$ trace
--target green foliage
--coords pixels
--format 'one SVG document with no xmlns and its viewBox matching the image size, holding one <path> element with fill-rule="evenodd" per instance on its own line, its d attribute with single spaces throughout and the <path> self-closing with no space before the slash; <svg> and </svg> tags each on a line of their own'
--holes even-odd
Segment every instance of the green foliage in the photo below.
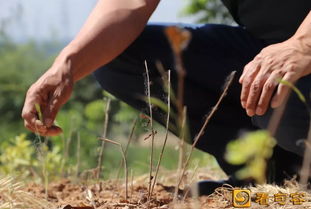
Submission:
<svg viewBox="0 0 311 209">
<path fill-rule="evenodd" d="M 23 177 L 29 177 L 31 174 L 31 170 L 34 166 L 38 166 L 38 161 L 34 158 L 35 152 L 34 148 L 31 146 L 31 142 L 27 140 L 26 141 L 26 136 L 24 133 L 23 135 L 17 136 L 13 139 L 11 139 L 11 140 L 1 144 L 0 167 L 0 173 L 5 174 L 16 175 L 20 175 Z"/>
<path fill-rule="evenodd" d="M 52 146 L 54 147 L 50 149 L 43 143 L 41 143 L 37 148 L 36 155 L 37 153 L 37 158 L 39 162 L 37 167 L 33 168 L 38 171 L 37 172 L 42 180 L 42 182 L 50 180 L 54 180 L 53 179 L 61 176 L 63 161 L 63 157 L 61 153 L 60 147 L 56 146 Z"/>
<path fill-rule="evenodd" d="M 183 9 L 182 14 L 184 16 L 191 16 L 196 15 L 197 19 L 196 23 L 197 22 L 202 23 L 216 23 L 233 24 L 234 21 L 233 21 L 231 16 L 225 7 L 221 2 L 220 0 L 187 0 L 188 3 L 187 6 Z"/>
<path fill-rule="evenodd" d="M 85 108 L 84 113 L 87 119 L 96 122 L 102 122 L 104 117 L 105 116 L 104 111 L 106 108 L 106 102 L 103 100 L 96 100 L 87 104 Z"/>
<path fill-rule="evenodd" d="M 125 144 L 122 139 L 127 138 L 132 126 L 133 120 L 138 117 L 138 122 L 133 137 L 133 141 L 146 131 L 148 119 L 140 118 L 138 111 L 126 104 L 118 100 L 106 92 L 104 94 L 92 76 L 89 76 L 78 82 L 75 86 L 71 101 L 65 104 L 57 116 L 57 124 L 62 127 L 64 132 L 61 136 L 48 138 L 49 147 L 42 143 L 36 144 L 38 137 L 32 133 L 23 134 L 26 130 L 20 117 L 26 92 L 31 84 L 35 82 L 51 65 L 56 54 L 63 46 L 54 40 L 40 43 L 32 41 L 17 43 L 13 42 L 3 28 L 0 28 L 0 95 L 0 112 L 1 116 L 0 129 L 2 136 L 0 143 L 0 172 L 4 174 L 16 175 L 20 175 L 26 178 L 32 176 L 38 176 L 45 182 L 50 179 L 64 174 L 64 170 L 71 170 L 73 165 L 77 163 L 76 155 L 77 151 L 77 145 L 76 140 L 79 134 L 81 141 L 80 158 L 81 160 L 80 171 L 96 167 L 96 161 L 98 153 L 99 142 L 96 138 L 102 134 L 104 119 L 104 113 L 106 102 L 105 98 L 112 98 L 111 109 L 109 116 L 108 133 L 108 137 L 112 139 L 121 139 L 120 141 Z M 138 148 L 134 145 L 129 152 L 134 154 L 129 156 L 129 163 L 135 171 L 140 169 L 145 172 L 149 169 L 144 170 L 141 159 L 148 159 L 149 153 L 149 149 L 144 147 Z M 121 155 L 113 149 L 109 149 L 105 152 L 104 165 L 108 173 L 112 172 L 119 163 L 118 157 Z M 177 153 L 173 154 L 170 152 L 168 157 L 164 161 L 163 165 L 169 168 L 173 168 L 177 160 Z"/>
<path fill-rule="evenodd" d="M 135 118 L 137 117 L 138 113 L 138 111 L 134 109 L 130 106 L 125 103 L 121 102 L 120 105 L 120 111 L 117 112 L 114 116 L 114 120 L 117 122 L 121 123 L 126 122 L 130 122 Z"/>
<path fill-rule="evenodd" d="M 2 143 L 0 147 L 2 151 L 0 155 L 0 173 L 6 175 L 15 175 L 20 177 L 26 179 L 32 176 L 40 177 L 43 182 L 44 178 L 43 171 L 50 177 L 60 176 L 60 171 L 62 160 L 62 156 L 60 153 L 60 147 L 55 147 L 50 151 L 47 146 L 41 143 L 37 148 L 32 144 L 30 140 L 27 140 L 25 134 L 22 134 L 10 140 Z"/>
<path fill-rule="evenodd" d="M 51 57 L 45 56 L 43 51 L 38 45 L 32 42 L 17 45 L 17 44 L 11 42 L 7 39 L 0 37 L 0 96 L 0 112 L 1 116 L 0 127 L 0 131 L 5 138 L 10 138 L 22 132 L 22 121 L 20 120 L 20 116 L 25 94 L 32 81 L 40 75 L 47 67 L 51 60 Z M 8 132 L 12 129 L 12 133 Z"/>
<path fill-rule="evenodd" d="M 228 162 L 234 165 L 241 165 L 245 164 L 246 166 L 244 168 L 237 172 L 237 176 L 241 179 L 254 178 L 257 182 L 262 183 L 265 181 L 266 161 L 268 159 L 272 156 L 273 148 L 276 144 L 275 138 L 274 140 L 267 131 L 260 130 L 254 132 L 248 133 L 234 141 L 228 143 L 225 157 Z"/>
</svg>

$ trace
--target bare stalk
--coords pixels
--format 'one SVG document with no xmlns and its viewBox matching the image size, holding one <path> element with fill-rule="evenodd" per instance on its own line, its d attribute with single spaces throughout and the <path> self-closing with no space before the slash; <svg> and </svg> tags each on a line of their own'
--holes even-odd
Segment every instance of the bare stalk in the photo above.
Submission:
<svg viewBox="0 0 311 209">
<path fill-rule="evenodd" d="M 283 104 L 278 108 L 274 110 L 268 125 L 267 129 L 271 136 L 275 136 L 276 132 L 282 117 L 286 107 L 287 102 L 289 98 L 290 93 L 288 93 L 285 98 Z"/>
<path fill-rule="evenodd" d="M 200 164 L 197 164 L 194 169 L 193 173 L 190 179 L 191 179 L 189 184 L 187 185 L 189 185 L 187 189 L 185 190 L 183 200 L 184 202 L 188 196 L 191 189 L 191 185 L 192 185 L 195 179 L 195 176 L 197 172 L 199 165 Z"/>
<path fill-rule="evenodd" d="M 180 117 L 182 114 L 183 108 L 184 102 L 183 104 L 184 96 L 184 80 L 186 75 L 186 71 L 183 64 L 182 59 L 182 53 L 183 51 L 187 46 L 190 41 L 191 37 L 191 33 L 187 30 L 176 27 L 172 26 L 174 27 L 167 27 L 165 31 L 167 37 L 169 41 L 174 54 L 175 64 L 175 66 L 178 78 L 177 95 L 177 107 Z M 183 121 L 179 118 L 179 122 Z"/>
<path fill-rule="evenodd" d="M 80 132 L 78 132 L 77 135 L 77 160 L 76 171 L 76 175 L 77 179 L 79 177 L 80 163 L 80 155 L 81 145 Z"/>
<path fill-rule="evenodd" d="M 278 127 L 286 107 L 290 95 L 290 91 L 286 96 L 283 103 L 279 108 L 275 109 L 270 120 L 267 128 L 271 136 L 275 136 Z M 300 171 L 300 184 L 304 186 L 307 185 L 308 179 L 309 179 L 311 160 L 311 150 L 310 146 L 305 146 L 305 150 L 304 155 L 302 167 Z M 309 129 L 307 138 L 305 143 L 310 145 L 311 141 L 311 122 L 309 125 Z M 298 89 L 293 85 L 295 84 L 288 83 L 287 85 L 298 94 L 300 93 Z M 308 110 L 311 120 L 311 113 L 310 108 L 306 102 L 302 100 L 302 102 L 306 105 L 306 109 Z"/>
<path fill-rule="evenodd" d="M 100 176 L 102 169 L 103 155 L 105 147 L 105 141 L 102 141 L 99 155 L 98 160 L 97 171 L 96 175 L 97 181 L 100 177 Z M 109 116 L 109 112 L 111 100 L 109 97 L 107 100 L 105 111 L 105 115 L 104 128 L 102 138 L 106 138 L 108 125 Z"/>
<path fill-rule="evenodd" d="M 69 150 L 72 138 L 73 130 L 73 125 L 71 122 L 69 133 L 67 140 L 66 138 L 64 145 L 65 143 L 64 152 L 64 156 L 62 166 L 62 176 L 65 177 L 65 171 L 66 163 L 68 160 L 69 154 Z"/>
<path fill-rule="evenodd" d="M 150 194 L 152 196 L 153 191 L 156 183 L 159 170 L 162 160 L 163 156 L 167 141 L 168 137 L 169 130 L 170 112 L 171 105 L 170 102 L 170 92 L 171 80 L 170 71 L 169 69 L 167 78 L 168 86 L 167 101 L 167 105 L 168 109 L 167 113 L 166 128 L 165 136 L 164 140 L 160 154 L 158 162 L 156 168 L 155 176 L 154 177 L 152 186 Z"/>
<path fill-rule="evenodd" d="M 138 119 L 137 117 L 136 117 L 133 122 L 132 125 L 133 123 L 131 130 L 130 135 L 129 135 L 125 149 L 125 155 L 127 156 L 128 149 L 131 142 L 133 138 L 134 133 L 137 125 Z M 120 175 L 120 171 L 123 166 L 123 161 L 121 161 L 117 172 L 116 179 L 117 180 L 118 180 Z"/>
<path fill-rule="evenodd" d="M 98 138 L 101 140 L 115 145 L 119 146 L 121 154 L 122 154 L 122 156 L 124 163 L 125 180 L 125 200 L 127 200 L 128 196 L 128 168 L 127 164 L 126 155 L 122 145 L 119 143 L 115 141 L 114 141 L 104 138 L 100 137 L 102 138 Z"/>
<path fill-rule="evenodd" d="M 47 139 L 45 136 L 43 139 L 44 140 L 42 143 L 42 139 L 41 136 L 38 134 L 36 134 L 39 140 L 39 142 L 37 146 L 36 145 L 39 160 L 41 161 L 42 165 L 42 174 L 44 183 L 45 191 L 45 198 L 47 201 L 48 197 L 48 187 L 49 179 L 48 172 L 46 166 L 47 162 L 46 161 L 46 152 L 45 148 L 46 148 Z M 43 116 L 40 105 L 39 104 L 35 104 L 35 107 L 40 121 L 43 122 Z M 37 127 L 36 128 L 37 130 Z"/>
<path fill-rule="evenodd" d="M 195 136 L 193 144 L 192 144 L 190 152 L 185 162 L 184 166 L 182 170 L 181 176 L 177 185 L 177 189 L 179 188 L 184 176 L 185 172 L 190 160 L 194 149 L 199 140 L 204 133 L 205 130 L 207 125 L 212 117 L 213 117 L 215 113 L 218 109 L 221 103 L 227 94 L 229 88 L 235 76 L 236 72 L 237 71 L 233 71 L 228 77 L 228 78 L 224 86 L 224 88 L 223 92 L 218 100 L 216 104 L 206 118 L 206 119 L 198 134 Z M 176 196 L 175 196 L 174 199 L 178 197 Z"/>
<path fill-rule="evenodd" d="M 184 164 L 185 158 L 185 144 L 186 130 L 187 113 L 187 108 L 185 107 L 184 106 L 181 118 L 182 119 L 180 129 L 180 133 L 179 150 L 178 168 L 179 172 L 182 168 Z"/>
<path fill-rule="evenodd" d="M 184 107 L 183 114 L 181 117 L 183 119 L 181 125 L 180 130 L 181 134 L 180 132 L 179 150 L 178 169 L 178 174 L 182 172 L 181 171 L 184 165 L 185 159 L 185 133 L 186 121 L 187 109 L 188 108 Z M 176 186 L 175 189 L 174 195 L 174 199 L 176 199 L 178 195 L 179 186 Z M 179 180 L 181 177 L 181 175 L 178 175 L 177 180 L 177 185 L 179 184 Z"/>
<path fill-rule="evenodd" d="M 181 56 L 181 52 L 179 52 L 175 54 L 175 62 L 176 62 L 175 66 L 177 71 L 178 81 L 177 98 L 177 105 L 178 111 L 181 115 L 182 113 L 182 112 L 184 104 L 184 79 L 185 81 L 186 72 L 183 65 Z"/>
<path fill-rule="evenodd" d="M 307 146 L 311 144 L 311 112 L 310 108 L 306 102 L 305 104 L 307 109 L 309 113 L 309 121 L 310 119 L 309 125 L 309 129 L 307 138 L 305 144 L 306 144 L 305 149 L 303 161 L 302 167 L 300 173 L 300 184 L 304 186 L 305 186 L 308 184 L 308 180 L 310 175 L 311 157 L 311 147 L 309 146 Z"/>
<path fill-rule="evenodd" d="M 131 198 L 132 198 L 134 191 L 134 183 L 133 185 L 134 177 L 133 171 L 131 168 Z"/>
<path fill-rule="evenodd" d="M 150 162 L 150 169 L 149 178 L 148 195 L 148 202 L 149 202 L 151 195 L 151 191 L 153 175 L 152 176 L 153 170 L 153 164 L 154 146 L 154 136 L 153 119 L 152 108 L 151 99 L 150 84 L 149 71 L 148 66 L 146 60 L 145 62 L 146 78 L 147 85 L 146 83 L 147 90 L 146 94 L 147 92 L 149 110 L 150 121 L 151 133 L 151 145 Z"/>
</svg>

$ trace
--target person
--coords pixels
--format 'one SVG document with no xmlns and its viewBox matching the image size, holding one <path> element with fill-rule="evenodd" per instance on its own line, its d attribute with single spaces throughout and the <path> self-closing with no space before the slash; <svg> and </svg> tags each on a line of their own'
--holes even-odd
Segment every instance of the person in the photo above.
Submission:
<svg viewBox="0 0 311 209">
<path fill-rule="evenodd" d="M 266 129 L 273 110 L 284 103 L 290 88 L 277 80 L 281 79 L 295 84 L 306 97 L 306 103 L 310 105 L 311 39 L 311 1 L 272 0 L 250 1 L 222 0 L 238 24 L 238 27 L 219 24 L 189 25 L 178 25 L 192 33 L 192 39 L 182 56 L 186 71 L 183 103 L 187 106 L 187 114 L 191 135 L 196 136 L 204 121 L 204 117 L 216 102 L 222 90 L 222 86 L 226 77 L 231 71 L 236 70 L 238 74 L 220 108 L 210 122 L 198 143 L 197 148 L 214 155 L 222 169 L 228 174 L 230 179 L 218 182 L 208 181 L 199 183 L 200 194 L 208 194 L 223 183 L 240 184 L 233 175 L 239 167 L 228 164 L 223 158 L 227 142 L 237 137 L 241 130 Z M 97 4 L 79 33 L 59 54 L 52 65 L 28 90 L 22 114 L 26 128 L 41 135 L 52 136 L 59 134 L 62 130 L 53 123 L 58 111 L 69 99 L 75 83 L 92 72 L 102 88 L 139 110 L 146 110 L 146 103 L 140 99 L 144 92 L 144 60 L 148 63 L 150 74 L 152 96 L 162 99 L 163 91 L 162 82 L 155 63 L 160 60 L 166 70 L 172 69 L 172 85 L 175 90 L 177 85 L 176 72 L 172 50 L 164 32 L 167 25 L 155 24 L 147 24 L 148 19 L 157 7 L 159 0 L 119 0 L 109 1 L 99 0 Z M 303 139 L 307 138 L 310 118 L 306 107 L 294 93 L 289 98 L 282 118 L 275 135 L 278 144 L 270 161 L 272 166 L 267 175 L 274 177 L 273 181 L 278 183 L 298 173 L 298 169 L 301 165 L 304 147 Z M 44 120 L 39 120 L 34 104 L 40 104 Z M 154 118 L 160 122 L 164 116 L 155 110 Z"/>
</svg>

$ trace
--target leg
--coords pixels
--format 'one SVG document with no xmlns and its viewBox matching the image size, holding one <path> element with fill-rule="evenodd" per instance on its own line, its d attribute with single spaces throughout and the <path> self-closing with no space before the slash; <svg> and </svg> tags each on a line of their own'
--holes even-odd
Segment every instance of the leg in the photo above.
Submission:
<svg viewBox="0 0 311 209">
<path fill-rule="evenodd" d="M 184 100 L 188 110 L 188 117 L 191 135 L 196 136 L 204 121 L 204 117 L 211 109 L 216 102 L 221 93 L 221 89 L 227 75 L 233 70 L 238 70 L 238 76 L 243 66 L 257 54 L 263 46 L 261 42 L 254 39 L 245 32 L 242 28 L 219 25 L 207 25 L 196 28 L 190 27 L 185 27 L 192 32 L 192 40 L 183 55 L 184 64 L 187 71 L 185 82 L 185 96 Z M 140 100 L 145 91 L 144 80 L 144 60 L 147 60 L 150 72 L 150 77 L 152 81 L 151 90 L 153 96 L 163 99 L 164 94 L 161 83 L 161 78 L 155 66 L 157 60 L 161 61 L 166 69 L 172 69 L 172 77 L 176 78 L 176 72 L 174 68 L 174 60 L 170 46 L 163 32 L 164 26 L 147 26 L 145 30 L 137 40 L 121 55 L 111 63 L 95 72 L 95 76 L 103 88 L 129 104 L 140 110 L 147 111 L 146 103 Z M 226 163 L 223 158 L 226 143 L 236 137 L 241 129 L 254 129 L 249 118 L 245 114 L 239 103 L 240 86 L 237 81 L 237 76 L 232 87 L 219 110 L 208 126 L 206 131 L 198 143 L 197 148 L 210 153 L 216 157 L 221 167 L 229 174 L 238 168 Z M 158 112 L 155 115 L 155 119 L 161 122 L 165 117 L 164 113 Z M 172 80 L 173 86 L 177 86 L 176 79 Z"/>
<path fill-rule="evenodd" d="M 262 42 L 253 38 L 241 28 L 221 25 L 205 25 L 198 27 L 186 27 L 192 34 L 192 40 L 188 47 L 183 54 L 183 59 L 187 73 L 185 81 L 185 96 L 184 100 L 185 104 L 188 108 L 188 116 L 190 130 L 192 137 L 196 135 L 204 122 L 204 117 L 216 102 L 221 92 L 221 88 L 226 76 L 233 70 L 237 70 L 238 74 L 235 80 L 219 110 L 210 122 L 204 134 L 197 145 L 197 148 L 214 155 L 223 169 L 227 174 L 231 174 L 240 167 L 230 165 L 226 163 L 223 157 L 227 142 L 238 136 L 240 129 L 255 129 L 251 122 L 240 105 L 240 86 L 237 81 L 245 64 L 246 64 L 265 46 Z M 170 46 L 163 32 L 165 27 L 160 25 L 152 25 L 147 27 L 144 31 L 134 43 L 117 58 L 113 61 L 95 72 L 95 76 L 103 88 L 122 100 L 141 111 L 148 112 L 147 104 L 140 98 L 145 95 L 144 60 L 147 60 L 152 81 L 151 90 L 152 95 L 161 99 L 165 99 L 161 78 L 154 64 L 158 60 L 163 64 L 165 69 L 172 69 L 172 83 L 176 88 L 176 72 L 174 66 L 174 60 Z M 166 114 L 158 110 L 153 110 L 155 119 L 163 123 Z M 285 153 L 290 155 L 292 154 L 285 151 L 280 153 L 276 156 L 281 157 Z M 285 168 L 278 168 L 285 171 Z"/>
</svg>

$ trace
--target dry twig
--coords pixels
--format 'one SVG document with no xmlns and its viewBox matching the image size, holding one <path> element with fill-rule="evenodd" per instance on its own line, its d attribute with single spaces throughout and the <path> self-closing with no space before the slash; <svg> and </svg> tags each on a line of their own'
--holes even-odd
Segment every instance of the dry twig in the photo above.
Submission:
<svg viewBox="0 0 311 209">
<path fill-rule="evenodd" d="M 127 200 L 128 196 L 128 169 L 126 157 L 123 147 L 119 142 L 118 144 L 118 142 L 103 138 L 99 138 L 100 140 L 111 143 L 112 144 L 119 146 L 120 150 L 121 153 L 123 158 L 124 164 L 125 180 L 125 200 Z"/>
<path fill-rule="evenodd" d="M 102 169 L 103 155 L 105 147 L 105 141 L 102 141 L 99 155 L 98 160 L 97 171 L 97 176 L 96 174 L 97 181 L 100 177 L 100 176 Z M 109 97 L 107 100 L 105 112 L 105 116 L 104 127 L 103 134 L 102 138 L 106 138 L 108 125 L 109 116 L 109 112 L 111 99 Z"/>
<path fill-rule="evenodd" d="M 152 186 L 151 190 L 150 195 L 152 195 L 154 188 L 154 187 L 156 183 L 159 170 L 159 168 L 161 164 L 163 156 L 167 141 L 168 137 L 169 130 L 170 112 L 171 105 L 170 104 L 170 92 L 171 80 L 170 71 L 169 69 L 167 79 L 168 85 L 169 89 L 168 87 L 167 102 L 168 111 L 167 113 L 166 128 L 164 141 L 162 147 L 159 158 L 156 168 L 155 176 L 154 177 Z"/>
<path fill-rule="evenodd" d="M 236 72 L 237 71 L 233 71 L 228 77 L 227 81 L 225 84 L 225 86 L 223 92 L 218 100 L 216 104 L 206 118 L 206 119 L 198 134 L 195 136 L 193 144 L 192 144 L 190 152 L 187 158 L 183 168 L 182 171 L 181 176 L 177 185 L 177 189 L 178 189 L 182 181 L 185 174 L 186 169 L 188 165 L 194 149 L 199 140 L 204 133 L 206 127 L 210 120 L 218 109 L 221 103 L 225 97 L 232 82 L 235 76 Z M 175 196 L 174 198 L 176 201 L 177 196 Z"/>
</svg>

